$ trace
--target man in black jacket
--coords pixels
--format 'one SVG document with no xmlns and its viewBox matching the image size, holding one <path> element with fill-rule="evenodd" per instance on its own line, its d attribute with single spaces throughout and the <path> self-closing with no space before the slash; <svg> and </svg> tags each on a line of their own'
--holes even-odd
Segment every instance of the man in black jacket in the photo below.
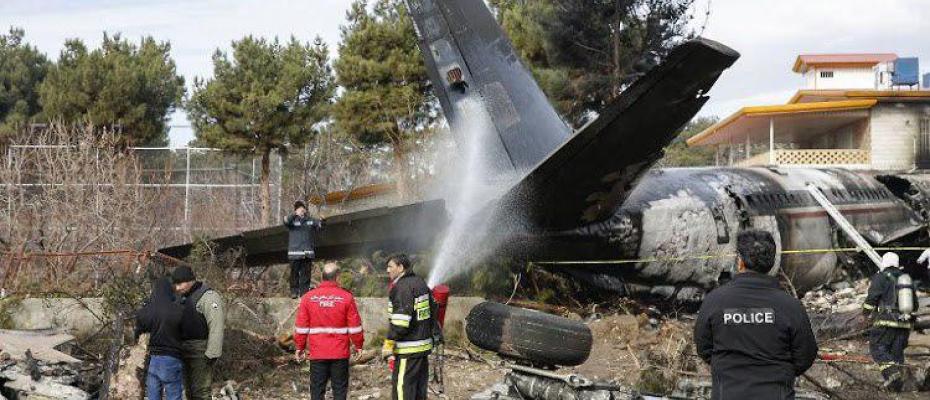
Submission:
<svg viewBox="0 0 930 400">
<path fill-rule="evenodd" d="M 391 280 L 391 286 L 389 292 L 389 329 L 382 350 L 382 357 L 387 358 L 394 357 L 394 362 L 392 400 L 427 400 L 429 362 L 428 358 L 433 346 L 433 334 L 434 322 L 432 314 L 432 305 L 431 292 L 425 281 L 412 271 L 410 258 L 403 254 L 390 256 L 387 265 L 387 271 Z"/>
<path fill-rule="evenodd" d="M 312 269 L 312 261 L 315 257 L 314 244 L 315 235 L 322 227 L 322 222 L 308 215 L 306 206 L 301 200 L 294 203 L 294 213 L 285 218 L 284 223 L 289 232 L 288 259 L 291 265 L 290 276 L 290 289 L 292 298 L 302 297 L 310 288 L 310 280 Z"/>
<path fill-rule="evenodd" d="M 898 278 L 904 273 L 899 266 L 899 258 L 897 254 L 892 252 L 888 252 L 883 255 L 881 270 L 872 277 L 867 296 L 863 306 L 863 311 L 873 321 L 869 336 L 870 353 L 874 361 L 878 363 L 884 379 L 884 387 L 895 392 L 900 391 L 903 385 L 904 359 L 904 353 L 913 324 L 910 315 L 905 315 L 900 312 L 898 305 Z M 912 313 L 917 310 L 918 303 L 915 292 L 911 286 L 911 296 L 913 307 Z"/>
<path fill-rule="evenodd" d="M 712 399 L 734 399 L 777 400 L 794 399 L 794 384 L 796 377 L 806 372 L 813 363 L 818 349 L 807 314 L 800 302 L 780 288 L 778 281 L 769 274 L 774 266 L 776 246 L 770 233 L 759 230 L 747 230 L 739 233 L 737 240 L 737 264 L 739 273 L 728 283 L 708 294 L 704 300 L 698 315 L 694 330 L 694 340 L 699 356 L 712 367 Z"/>
<path fill-rule="evenodd" d="M 163 389 L 167 400 L 181 400 L 183 383 L 182 344 L 182 325 L 183 307 L 174 302 L 173 288 L 170 281 L 166 278 L 162 278 L 154 284 L 152 296 L 137 314 L 136 319 L 135 335 L 137 339 L 143 333 L 150 334 L 148 349 L 150 357 L 147 368 L 146 385 L 147 398 L 151 400 L 161 400 Z"/>
</svg>

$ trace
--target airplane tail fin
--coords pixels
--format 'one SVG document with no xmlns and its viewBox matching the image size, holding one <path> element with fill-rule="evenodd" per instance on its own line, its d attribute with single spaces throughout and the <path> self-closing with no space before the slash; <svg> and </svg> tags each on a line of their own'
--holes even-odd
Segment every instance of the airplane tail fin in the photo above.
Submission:
<svg viewBox="0 0 930 400">
<path fill-rule="evenodd" d="M 603 110 L 597 119 L 589 123 L 536 167 L 504 197 L 504 212 L 523 214 L 529 223 L 541 229 L 567 229 L 608 218 L 623 201 L 639 179 L 664 153 L 664 147 L 677 136 L 678 131 L 696 114 L 708 99 L 706 94 L 724 70 L 731 66 L 739 56 L 737 52 L 719 43 L 700 38 L 685 43 L 674 49 L 663 62 L 635 82 Z"/>
<path fill-rule="evenodd" d="M 513 47 L 483 0 L 405 0 L 416 27 L 420 47 L 433 88 L 459 144 L 467 143 L 467 138 L 461 137 L 477 130 L 466 128 L 479 113 L 488 120 L 496 134 L 483 138 L 489 143 L 483 143 L 488 169 L 499 173 L 512 172 L 523 174 L 541 161 L 571 136 L 571 128 L 562 121 L 533 77 L 520 60 Z"/>
</svg>

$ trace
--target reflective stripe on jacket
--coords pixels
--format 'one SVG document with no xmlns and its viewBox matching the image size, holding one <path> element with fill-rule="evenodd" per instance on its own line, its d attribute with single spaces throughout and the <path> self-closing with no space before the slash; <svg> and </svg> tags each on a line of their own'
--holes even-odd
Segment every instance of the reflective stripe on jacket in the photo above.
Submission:
<svg viewBox="0 0 930 400">
<path fill-rule="evenodd" d="M 356 303 L 352 294 L 331 281 L 323 281 L 317 288 L 308 292 L 301 298 L 296 316 L 294 340 L 297 349 L 302 350 L 309 347 L 309 359 L 317 360 L 347 359 L 350 354 L 349 346 L 350 342 L 358 349 L 363 348 L 364 342 L 363 330 Z"/>
<path fill-rule="evenodd" d="M 284 219 L 284 224 L 287 229 L 289 234 L 288 241 L 288 260 L 296 260 L 308 258 L 315 258 L 315 253 L 314 249 L 316 233 L 322 229 L 322 222 L 309 216 L 302 217 L 292 214 Z"/>
<path fill-rule="evenodd" d="M 411 272 L 407 272 L 392 285 L 389 294 L 389 328 L 387 339 L 395 341 L 394 351 L 396 355 L 411 357 L 427 355 L 431 352 L 433 346 L 432 337 L 433 328 L 432 303 L 431 292 L 423 279 Z"/>
</svg>

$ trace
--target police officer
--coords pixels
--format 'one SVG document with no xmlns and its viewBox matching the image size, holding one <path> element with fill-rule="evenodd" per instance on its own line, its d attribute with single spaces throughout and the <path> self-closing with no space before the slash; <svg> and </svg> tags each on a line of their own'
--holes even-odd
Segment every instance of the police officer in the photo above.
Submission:
<svg viewBox="0 0 930 400">
<path fill-rule="evenodd" d="M 389 294 L 390 307 L 389 312 L 389 329 L 382 351 L 382 357 L 386 358 L 395 357 L 394 361 L 392 400 L 427 400 L 429 362 L 428 358 L 433 346 L 433 324 L 431 292 L 424 280 L 412 272 L 410 258 L 403 254 L 390 256 L 387 265 L 387 271 L 392 282 Z"/>
<path fill-rule="evenodd" d="M 176 267 L 172 274 L 172 279 L 177 293 L 181 296 L 180 302 L 184 309 L 182 324 L 185 374 L 185 383 L 189 400 L 211 400 L 212 370 L 215 361 L 222 355 L 225 321 L 225 309 L 223 300 L 219 293 L 196 279 L 192 270 L 186 266 Z"/>
<path fill-rule="evenodd" d="M 699 356 L 712 367 L 712 399 L 794 399 L 794 380 L 811 367 L 817 353 L 817 346 L 807 314 L 800 302 L 780 288 L 778 281 L 769 274 L 774 266 L 776 246 L 770 233 L 759 230 L 744 230 L 737 237 L 737 261 L 738 273 L 731 281 L 708 294 L 700 308 L 694 330 L 694 340 Z"/>
<path fill-rule="evenodd" d="M 314 236 L 322 227 L 322 222 L 308 215 L 306 205 L 301 201 L 295 201 L 294 206 L 295 212 L 284 219 L 284 224 L 289 231 L 288 258 L 291 264 L 290 275 L 290 289 L 292 298 L 299 298 L 310 289 L 310 279 L 312 268 L 312 262 L 315 257 L 314 244 Z"/>
<path fill-rule="evenodd" d="M 875 362 L 879 364 L 884 380 L 885 388 L 894 391 L 901 391 L 903 383 L 903 376 L 904 350 L 907 345 L 912 323 L 908 314 L 902 314 L 899 309 L 898 298 L 898 278 L 904 273 L 899 267 L 899 257 L 894 252 L 888 252 L 883 255 L 881 270 L 872 277 L 866 299 L 863 305 L 863 311 L 873 322 L 869 335 L 870 354 Z M 913 308 L 912 312 L 916 310 L 917 304 L 916 296 L 911 288 L 910 292 Z"/>
</svg>

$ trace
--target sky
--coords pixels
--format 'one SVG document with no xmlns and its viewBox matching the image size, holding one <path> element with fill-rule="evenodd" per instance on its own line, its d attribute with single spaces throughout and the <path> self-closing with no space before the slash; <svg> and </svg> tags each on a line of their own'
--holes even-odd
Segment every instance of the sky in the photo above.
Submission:
<svg viewBox="0 0 930 400">
<path fill-rule="evenodd" d="M 920 0 L 695 0 L 695 27 L 706 26 L 702 35 L 736 49 L 742 56 L 732 68 L 725 72 L 710 93 L 711 98 L 700 114 L 724 117 L 744 106 L 783 103 L 802 85 L 801 77 L 790 70 L 796 56 L 803 53 L 887 52 L 920 57 L 922 74 L 930 71 L 930 1 Z M 190 87 L 195 77 L 209 77 L 212 72 L 211 56 L 216 49 L 228 50 L 231 42 L 247 35 L 288 38 L 293 36 L 303 41 L 311 41 L 318 35 L 336 51 L 349 0 L 0 0 L 0 30 L 12 26 L 25 28 L 26 40 L 56 60 L 66 38 L 79 38 L 92 47 L 100 44 L 104 31 L 135 39 L 148 35 L 170 42 L 178 70 Z M 183 112 L 178 110 L 171 118 L 171 146 L 183 146 L 194 136 Z M 711 12 L 705 25 L 704 11 L 708 7 Z"/>
</svg>

